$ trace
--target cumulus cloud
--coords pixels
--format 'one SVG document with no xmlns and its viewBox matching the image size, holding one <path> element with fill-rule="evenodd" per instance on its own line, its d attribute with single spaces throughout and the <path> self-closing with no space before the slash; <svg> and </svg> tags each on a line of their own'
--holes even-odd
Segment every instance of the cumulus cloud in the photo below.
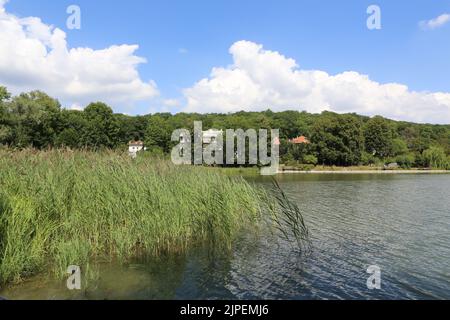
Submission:
<svg viewBox="0 0 450 320">
<path fill-rule="evenodd" d="M 178 107 L 182 104 L 181 103 L 178 99 L 165 99 L 163 102 L 164 106 L 171 107 Z"/>
<path fill-rule="evenodd" d="M 315 113 L 327 110 L 343 113 L 354 112 L 367 115 L 381 115 L 395 119 L 414 121 L 419 122 L 450 123 L 450 93 L 436 92 L 417 92 L 409 90 L 406 85 L 394 83 L 381 84 L 372 80 L 368 76 L 352 71 L 331 75 L 323 71 L 300 69 L 295 60 L 288 58 L 277 52 L 264 49 L 262 45 L 247 41 L 240 41 L 233 44 L 229 50 L 234 62 L 231 66 L 214 68 L 209 77 L 199 81 L 190 88 L 183 90 L 187 103 L 185 111 L 192 112 L 234 112 L 244 110 L 255 111 L 270 108 L 276 111 L 291 109 L 304 110 Z"/>
<path fill-rule="evenodd" d="M 422 29 L 427 30 L 432 30 L 441 27 L 449 22 L 450 22 L 450 14 L 445 13 L 435 18 L 434 19 L 421 21 L 419 24 Z"/>
<path fill-rule="evenodd" d="M 0 84 L 6 86 L 14 93 L 37 89 L 45 91 L 51 95 L 59 98 L 67 106 L 77 106 L 84 105 L 92 101 L 101 100 L 111 104 L 131 104 L 137 101 L 146 100 L 158 95 L 157 85 L 152 81 L 145 82 L 141 79 L 137 69 L 139 65 L 147 61 L 143 58 L 136 56 L 137 45 L 116 45 L 100 50 L 80 47 L 76 48 L 68 48 L 65 32 L 43 22 L 38 17 L 29 17 L 21 18 L 7 12 L 4 6 L 7 0 L 0 0 Z"/>
</svg>

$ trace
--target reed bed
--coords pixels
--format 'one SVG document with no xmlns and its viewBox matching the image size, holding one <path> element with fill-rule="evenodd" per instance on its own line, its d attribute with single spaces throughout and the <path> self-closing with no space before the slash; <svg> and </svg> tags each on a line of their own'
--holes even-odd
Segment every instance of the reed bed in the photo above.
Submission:
<svg viewBox="0 0 450 320">
<path fill-rule="evenodd" d="M 69 265 L 78 265 L 87 268 L 90 261 L 117 259 L 124 262 L 141 255 L 157 256 L 165 253 L 182 252 L 197 242 L 212 241 L 217 245 L 228 247 L 239 229 L 256 221 L 264 208 L 270 207 L 268 195 L 238 177 L 229 177 L 205 168 L 173 165 L 167 161 L 142 157 L 134 160 L 127 155 L 114 152 L 63 151 L 59 150 L 41 151 L 28 150 L 16 151 L 0 150 L 0 284 L 15 283 L 39 273 L 47 273 L 63 278 Z"/>
</svg>

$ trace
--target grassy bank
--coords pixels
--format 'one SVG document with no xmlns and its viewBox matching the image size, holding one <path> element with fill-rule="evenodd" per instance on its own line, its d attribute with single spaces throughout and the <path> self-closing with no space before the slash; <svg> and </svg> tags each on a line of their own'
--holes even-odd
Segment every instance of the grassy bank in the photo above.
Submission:
<svg viewBox="0 0 450 320">
<path fill-rule="evenodd" d="M 162 160 L 141 159 L 133 160 L 126 155 L 111 152 L 95 153 L 86 152 L 54 151 L 40 152 L 26 150 L 18 152 L 0 151 L 0 284 L 16 282 L 38 273 L 50 273 L 62 277 L 69 265 L 79 265 L 87 268 L 89 261 L 118 259 L 122 261 L 141 255 L 159 255 L 166 252 L 180 252 L 196 242 L 211 241 L 229 247 L 236 232 L 244 225 L 257 219 L 262 207 L 269 203 L 263 192 L 252 187 L 239 177 L 229 177 L 205 168 L 176 166 Z"/>
</svg>

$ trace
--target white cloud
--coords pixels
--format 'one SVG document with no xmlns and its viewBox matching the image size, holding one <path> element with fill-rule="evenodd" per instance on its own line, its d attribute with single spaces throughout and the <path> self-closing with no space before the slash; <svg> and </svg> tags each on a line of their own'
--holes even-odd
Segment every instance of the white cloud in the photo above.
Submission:
<svg viewBox="0 0 450 320">
<path fill-rule="evenodd" d="M 6 86 L 14 93 L 37 89 L 45 91 L 51 95 L 61 99 L 66 106 L 75 105 L 84 105 L 92 101 L 101 100 L 111 104 L 131 104 L 137 101 L 146 100 L 158 95 L 157 85 L 152 81 L 144 82 L 140 77 L 137 67 L 147 60 L 135 55 L 138 45 L 115 45 L 102 50 L 81 47 L 69 49 L 66 39 L 66 34 L 62 30 L 43 23 L 39 18 L 33 17 L 20 18 L 8 13 L 4 8 L 5 0 L 0 0 L 0 84 Z"/>
<path fill-rule="evenodd" d="M 445 13 L 435 18 L 434 19 L 421 21 L 419 24 L 422 29 L 427 30 L 432 30 L 441 27 L 449 22 L 450 22 L 450 14 Z"/>
<path fill-rule="evenodd" d="M 10 0 L 0 0 L 0 12 L 2 12 L 6 9 L 4 9 L 5 4 Z"/>
<path fill-rule="evenodd" d="M 178 99 L 167 99 L 163 101 L 164 106 L 171 107 L 178 107 L 182 104 L 181 103 Z"/>
<path fill-rule="evenodd" d="M 184 94 L 187 100 L 187 105 L 184 111 L 191 112 L 234 112 L 242 110 L 263 110 L 269 108 L 276 111 L 290 109 L 305 110 L 311 112 L 330 110 L 341 113 L 352 112 L 368 115 L 381 115 L 395 119 L 423 122 L 442 123 L 450 123 L 450 93 L 413 92 L 405 85 L 395 83 L 381 84 L 371 80 L 368 76 L 351 71 L 333 75 L 317 70 L 301 70 L 293 59 L 289 59 L 277 52 L 266 50 L 260 45 L 247 41 L 238 41 L 229 48 L 234 61 L 231 66 L 214 68 L 209 78 L 202 79 L 192 87 L 184 90 Z"/>
<path fill-rule="evenodd" d="M 68 109 L 71 110 L 81 111 L 85 108 L 83 106 L 76 104 L 71 105 Z"/>
</svg>

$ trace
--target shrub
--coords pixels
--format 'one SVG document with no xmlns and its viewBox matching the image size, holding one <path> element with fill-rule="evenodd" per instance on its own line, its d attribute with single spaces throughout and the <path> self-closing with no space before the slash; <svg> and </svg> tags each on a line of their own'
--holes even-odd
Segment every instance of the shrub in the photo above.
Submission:
<svg viewBox="0 0 450 320">
<path fill-rule="evenodd" d="M 364 165 L 372 165 L 376 164 L 378 159 L 372 154 L 367 152 L 363 152 L 362 155 L 361 160 L 361 164 Z"/>
<path fill-rule="evenodd" d="M 317 165 L 318 161 L 317 157 L 316 157 L 313 155 L 305 155 L 303 159 L 303 163 L 306 164 L 313 165 L 313 166 Z"/>
<path fill-rule="evenodd" d="M 443 148 L 437 147 L 431 147 L 423 152 L 423 159 L 425 166 L 435 169 L 447 169 L 448 167 L 448 159 Z"/>
<path fill-rule="evenodd" d="M 414 154 L 405 154 L 407 155 L 402 155 L 398 156 L 395 158 L 395 162 L 397 162 L 399 166 L 405 169 L 410 169 L 414 164 L 416 160 Z"/>
</svg>

